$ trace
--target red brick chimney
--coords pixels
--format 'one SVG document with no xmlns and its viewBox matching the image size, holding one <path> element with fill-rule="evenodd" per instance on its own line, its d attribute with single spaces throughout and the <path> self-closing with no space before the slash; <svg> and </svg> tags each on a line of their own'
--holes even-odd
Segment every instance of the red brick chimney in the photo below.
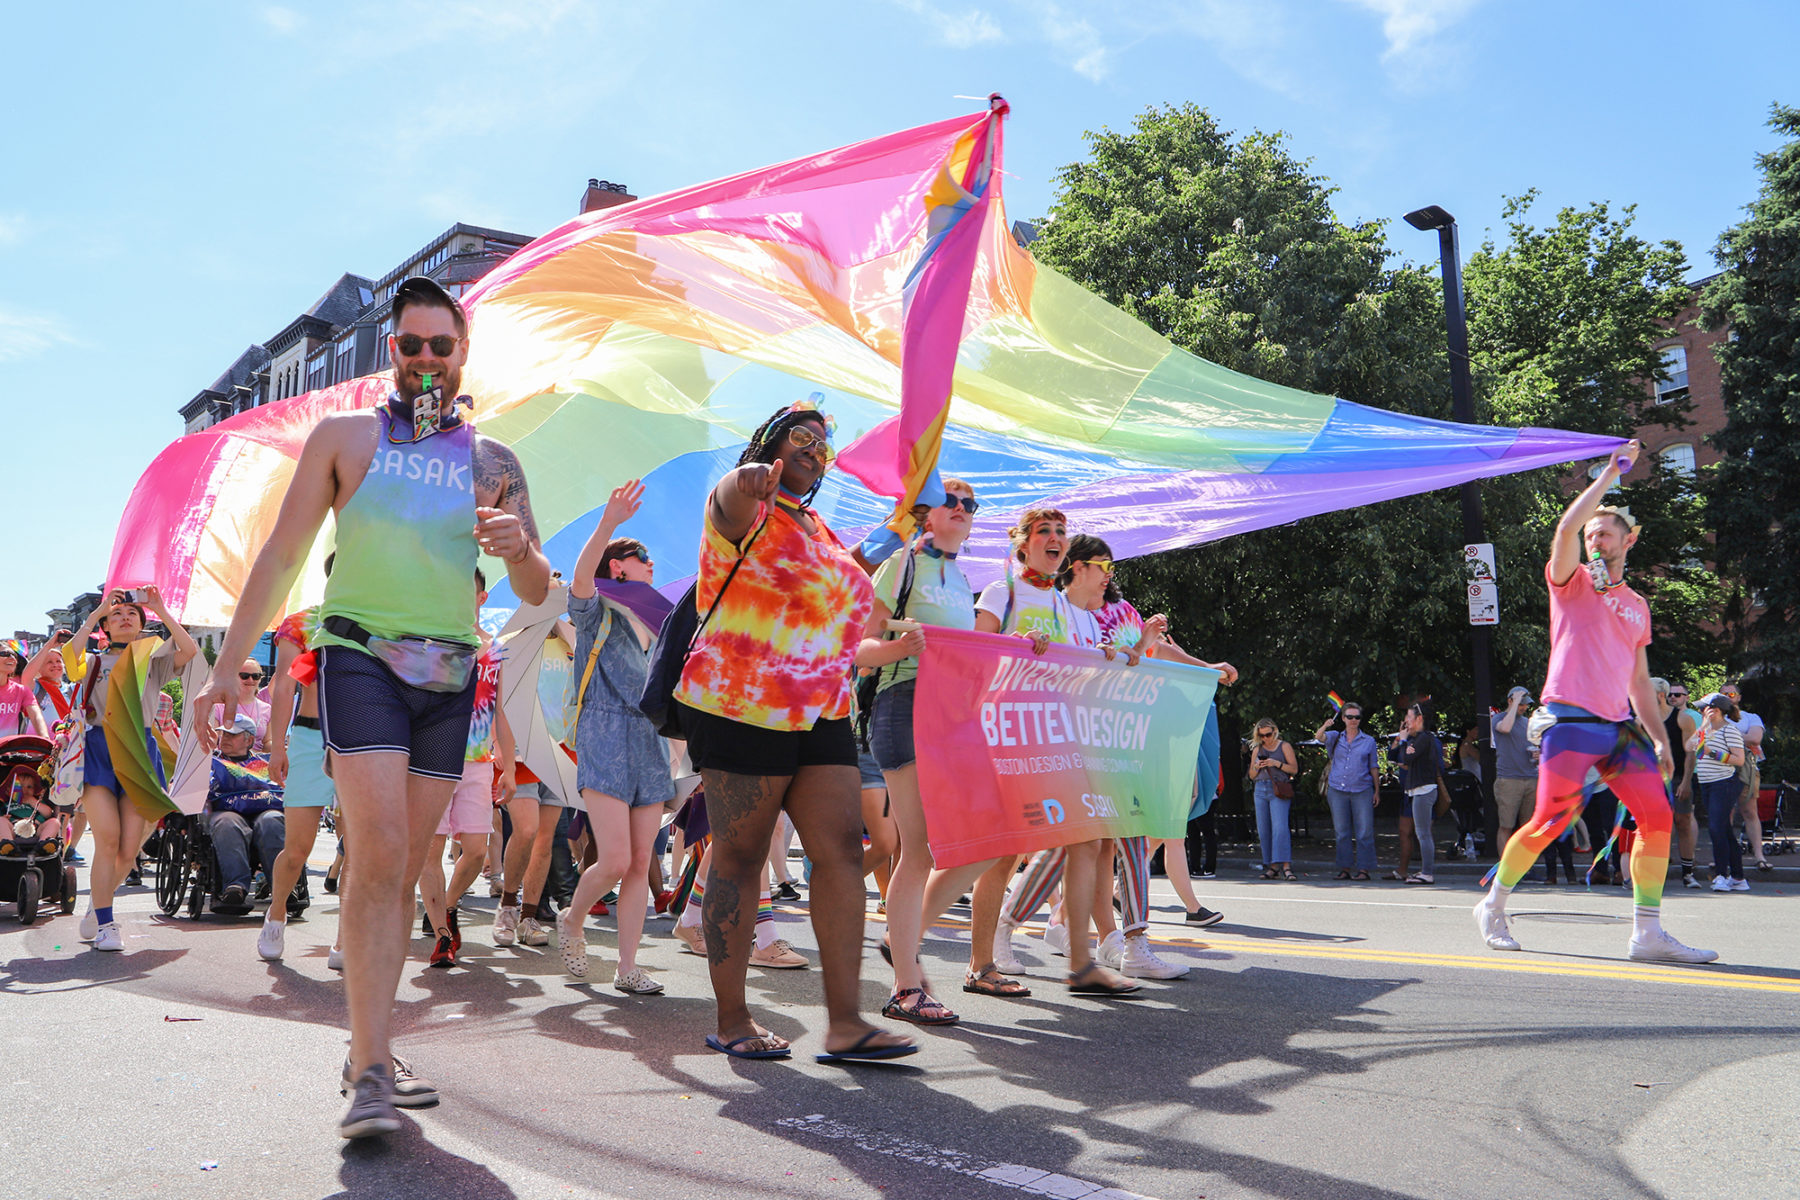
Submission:
<svg viewBox="0 0 1800 1200">
<path fill-rule="evenodd" d="M 583 214 L 616 206 L 633 201 L 638 198 L 629 193 L 625 185 L 610 182 L 594 178 L 590 178 L 582 198 L 580 210 Z"/>
</svg>

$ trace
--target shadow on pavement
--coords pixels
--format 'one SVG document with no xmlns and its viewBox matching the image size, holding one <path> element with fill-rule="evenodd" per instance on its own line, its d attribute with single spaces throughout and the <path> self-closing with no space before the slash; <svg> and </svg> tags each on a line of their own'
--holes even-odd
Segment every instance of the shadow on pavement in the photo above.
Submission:
<svg viewBox="0 0 1800 1200">
<path fill-rule="evenodd" d="M 401 1131 L 388 1137 L 363 1139 L 345 1143 L 339 1175 L 342 1190 L 331 1194 L 326 1200 L 443 1200 L 448 1197 L 480 1197 L 484 1200 L 511 1200 L 517 1194 L 486 1167 L 445 1151 L 429 1141 L 416 1123 L 406 1120 Z"/>
</svg>

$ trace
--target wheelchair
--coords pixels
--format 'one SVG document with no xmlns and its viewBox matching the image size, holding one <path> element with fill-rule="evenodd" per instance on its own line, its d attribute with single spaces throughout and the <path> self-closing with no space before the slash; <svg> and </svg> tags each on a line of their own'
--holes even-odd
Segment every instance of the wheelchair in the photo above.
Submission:
<svg viewBox="0 0 1800 1200">
<path fill-rule="evenodd" d="M 253 869 L 261 872 L 262 881 L 243 908 L 221 908 L 219 903 L 224 886 L 213 843 L 209 813 L 195 814 L 171 814 L 162 819 L 156 834 L 156 900 L 163 914 L 173 916 L 184 909 L 188 918 L 197 919 L 209 908 L 215 915 L 236 917 L 251 914 L 257 904 L 269 900 L 267 880 L 274 863 L 261 863 L 253 842 L 250 855 Z M 310 905 L 308 882 L 304 870 L 286 901 L 289 918 L 301 915 Z"/>
</svg>

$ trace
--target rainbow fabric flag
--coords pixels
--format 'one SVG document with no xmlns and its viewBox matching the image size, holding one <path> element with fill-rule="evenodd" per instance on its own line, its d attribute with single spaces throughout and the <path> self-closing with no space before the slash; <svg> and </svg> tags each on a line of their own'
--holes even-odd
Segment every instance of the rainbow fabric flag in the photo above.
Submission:
<svg viewBox="0 0 1800 1200">
<path fill-rule="evenodd" d="M 108 693 L 102 726 L 114 773 L 127 799 L 147 821 L 153 824 L 178 809 L 168 791 L 161 753 L 152 754 L 151 718 L 155 715 L 144 711 L 143 696 L 148 683 L 149 661 L 161 644 L 160 639 L 145 636 L 129 644 L 107 680 Z"/>
<path fill-rule="evenodd" d="M 1104 536 L 1121 560 L 1484 478 L 1613 454 L 1620 438 L 1436 421 L 1271 384 L 1204 361 L 1035 259 L 1011 232 L 1000 184 L 1002 103 L 985 109 L 576 217 L 517 252 L 465 295 L 472 323 L 465 381 L 481 431 L 514 449 L 525 469 L 549 559 L 567 573 L 618 483 L 641 477 L 646 495 L 629 532 L 652 549 L 664 594 L 678 595 L 697 568 L 704 498 L 769 414 L 817 391 L 835 421 L 846 470 L 830 472 L 814 504 L 846 544 L 894 521 L 895 501 L 922 494 L 933 464 L 976 485 L 984 510 L 958 560 L 976 587 L 1005 574 L 1008 516 L 1035 505 L 1062 508 L 1074 529 Z M 188 625 L 227 625 L 254 557 L 268 538 L 307 433 L 325 416 L 380 404 L 392 383 L 375 375 L 255 408 L 170 444 L 138 480 L 119 525 L 106 580 L 111 585 L 154 584 Z M 314 547 L 286 605 L 292 612 L 321 598 L 326 535 Z M 504 611 L 518 602 L 500 581 L 488 604 Z"/>
<path fill-rule="evenodd" d="M 1339 694 L 1333 690 L 1328 693 L 1328 700 L 1332 706 L 1335 712 L 1341 712 L 1345 702 Z"/>
</svg>

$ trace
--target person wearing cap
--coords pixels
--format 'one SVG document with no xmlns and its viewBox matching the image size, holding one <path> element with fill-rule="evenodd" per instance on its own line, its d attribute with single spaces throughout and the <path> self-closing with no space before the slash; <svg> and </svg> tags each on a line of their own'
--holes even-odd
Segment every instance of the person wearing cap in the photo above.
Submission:
<svg viewBox="0 0 1800 1200">
<path fill-rule="evenodd" d="M 1529 742 L 1527 731 L 1529 711 L 1535 702 L 1527 688 L 1515 685 L 1509 693 L 1506 711 L 1489 717 L 1495 755 L 1495 777 L 1493 787 L 1497 813 L 1498 844 L 1505 845 L 1517 827 L 1530 820 L 1534 808 L 1538 777 L 1537 750 Z"/>
<path fill-rule="evenodd" d="M 476 610 L 471 581 L 480 552 L 501 560 L 514 593 L 527 605 L 544 602 L 551 573 L 532 513 L 524 471 L 511 449 L 474 431 L 462 413 L 474 403 L 460 392 L 469 345 L 467 318 L 459 301 L 427 277 L 412 277 L 396 286 L 391 301 L 393 391 L 374 409 L 327 415 L 308 435 L 273 529 L 248 574 L 210 682 L 191 697 L 199 721 L 218 703 L 235 713 L 237 668 L 290 593 L 326 515 L 335 514 L 335 561 L 309 642 L 317 652 L 321 725 L 356 883 L 341 901 L 344 975 L 351 1036 L 339 1090 L 353 1096 L 338 1131 L 349 1139 L 396 1132 L 403 1126 L 395 1107 L 435 1104 L 437 1089 L 392 1055 L 390 1041 L 395 997 L 408 949 L 413 910 L 407 898 L 425 863 L 429 842 L 462 775 L 475 698 Z"/>
<path fill-rule="evenodd" d="M 1640 532 L 1627 511 L 1602 505 L 1606 494 L 1641 455 L 1642 445 L 1632 440 L 1614 455 L 1567 508 L 1557 524 L 1545 573 L 1549 594 L 1550 655 L 1542 706 L 1556 721 L 1543 732 L 1535 812 L 1506 845 L 1489 891 L 1473 911 L 1479 933 L 1490 950 L 1519 950 L 1504 911 L 1510 894 L 1549 844 L 1582 811 L 1584 782 L 1592 769 L 1636 818 L 1638 829 L 1630 857 L 1634 910 L 1628 957 L 1643 961 L 1703 963 L 1717 959 L 1716 952 L 1685 946 L 1662 928 L 1661 907 L 1673 813 L 1663 778 L 1673 764 L 1665 728 L 1651 717 L 1658 710 L 1646 659 L 1652 629 L 1648 604 L 1625 581 L 1626 555 Z"/>
<path fill-rule="evenodd" d="M 262 686 L 262 666 L 253 658 L 247 658 L 239 667 L 237 675 L 238 696 L 236 710 L 238 714 L 249 715 L 255 723 L 256 731 L 254 750 L 260 753 L 268 753 L 271 704 L 261 699 L 258 694 Z M 215 705 L 211 718 L 212 726 L 217 727 L 224 723 L 224 710 L 222 705 Z"/>
<path fill-rule="evenodd" d="M 1744 875 L 1742 852 L 1731 823 L 1740 793 L 1739 769 L 1746 760 L 1746 739 L 1729 715 L 1735 703 L 1725 694 L 1716 691 L 1700 700 L 1701 726 L 1687 739 L 1687 748 L 1694 756 L 1694 773 L 1706 811 L 1713 853 L 1712 890 L 1719 892 L 1751 890 Z"/>
<path fill-rule="evenodd" d="M 280 786 L 270 781 L 268 760 L 251 756 L 257 728 L 254 718 L 239 712 L 227 724 L 213 728 L 220 749 L 213 759 L 207 802 L 207 815 L 222 887 L 214 906 L 216 912 L 241 914 L 249 911 L 252 879 L 251 845 L 265 871 L 270 871 L 284 847 L 285 831 Z M 273 904 L 286 903 L 283 896 Z"/>
</svg>

